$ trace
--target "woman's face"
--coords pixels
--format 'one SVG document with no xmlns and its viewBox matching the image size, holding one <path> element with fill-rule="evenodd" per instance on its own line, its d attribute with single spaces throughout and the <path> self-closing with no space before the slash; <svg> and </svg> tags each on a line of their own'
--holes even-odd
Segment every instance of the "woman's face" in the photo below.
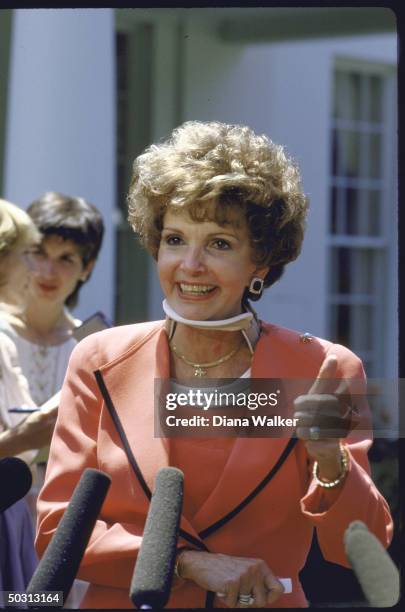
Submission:
<svg viewBox="0 0 405 612">
<path fill-rule="evenodd" d="M 157 261 L 159 277 L 162 289 L 170 305 L 179 315 L 192 320 L 220 320 L 242 313 L 241 302 L 244 291 L 254 276 L 264 277 L 269 268 L 260 268 L 252 261 L 252 253 L 246 224 L 236 227 L 230 224 L 221 226 L 212 221 L 194 222 L 187 213 L 175 213 L 169 210 L 164 216 L 163 227 Z"/>
<path fill-rule="evenodd" d="M 29 282 L 30 258 L 25 249 L 21 247 L 14 250 L 1 258 L 0 265 L 0 270 L 1 284 L 0 289 L 6 301 L 19 305 L 25 302 Z"/>
<path fill-rule="evenodd" d="M 66 240 L 57 235 L 50 235 L 42 240 L 41 244 L 34 250 L 32 256 L 33 266 L 30 283 L 30 298 L 52 303 L 63 305 L 67 297 L 74 291 L 79 280 L 84 281 L 91 269 L 92 262 L 85 267 L 82 260 L 80 250 L 77 244 L 70 240 Z"/>
</svg>

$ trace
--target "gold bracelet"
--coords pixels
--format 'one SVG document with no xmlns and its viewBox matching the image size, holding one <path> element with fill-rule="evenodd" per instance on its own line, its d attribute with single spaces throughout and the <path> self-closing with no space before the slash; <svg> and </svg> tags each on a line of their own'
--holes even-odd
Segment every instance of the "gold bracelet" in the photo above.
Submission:
<svg viewBox="0 0 405 612">
<path fill-rule="evenodd" d="M 349 467 L 349 455 L 347 449 L 340 443 L 341 463 L 341 472 L 335 480 L 331 481 L 325 481 L 321 480 L 318 474 L 318 462 L 315 461 L 313 467 L 313 476 L 315 480 L 317 485 L 327 489 L 333 488 L 339 485 L 344 479 L 348 471 Z"/>
</svg>

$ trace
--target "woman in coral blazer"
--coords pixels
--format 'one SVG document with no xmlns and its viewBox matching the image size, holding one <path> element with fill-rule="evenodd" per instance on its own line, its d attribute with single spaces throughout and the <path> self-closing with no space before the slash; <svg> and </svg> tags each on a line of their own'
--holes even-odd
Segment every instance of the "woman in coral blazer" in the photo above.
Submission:
<svg viewBox="0 0 405 612">
<path fill-rule="evenodd" d="M 162 466 L 178 466 L 185 474 L 185 492 L 175 576 L 168 607 L 304 607 L 308 605 L 298 577 L 308 553 L 315 527 L 325 559 L 348 566 L 342 535 L 352 520 L 362 519 L 386 547 L 393 533 L 388 506 L 370 479 L 367 451 L 371 443 L 367 406 L 364 397 L 364 374 L 360 360 L 348 348 L 259 321 L 248 303 L 279 278 L 285 264 L 297 256 L 301 244 L 306 207 L 297 171 L 279 146 L 243 127 L 192 122 L 180 127 L 169 142 L 149 149 L 136 161 L 130 195 L 131 222 L 155 258 L 165 297 L 166 321 L 140 324 L 103 331 L 86 338 L 74 349 L 67 372 L 44 487 L 39 495 L 37 549 L 42 555 L 64 512 L 74 488 L 86 466 L 99 469 L 111 475 L 112 483 L 81 564 L 78 576 L 91 584 L 81 605 L 86 608 L 130 608 L 129 586 L 157 473 Z M 253 387 L 258 379 L 275 379 L 291 395 L 289 382 L 312 381 L 292 406 L 299 425 L 271 437 L 223 435 L 215 438 L 202 429 L 199 436 L 159 436 L 155 418 L 160 391 L 155 381 L 175 380 L 173 389 L 187 388 L 191 378 L 244 379 Z M 292 579 L 292 593 L 285 593 L 279 577 Z M 334 436 L 324 429 L 325 416 L 334 423 Z"/>
</svg>

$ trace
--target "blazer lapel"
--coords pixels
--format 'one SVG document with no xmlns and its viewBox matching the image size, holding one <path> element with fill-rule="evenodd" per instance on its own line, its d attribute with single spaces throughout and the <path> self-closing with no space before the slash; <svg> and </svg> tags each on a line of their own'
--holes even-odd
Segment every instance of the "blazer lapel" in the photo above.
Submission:
<svg viewBox="0 0 405 612">
<path fill-rule="evenodd" d="M 105 387 L 120 421 L 129 445 L 130 451 L 134 457 L 140 473 L 139 481 L 143 480 L 149 492 L 153 492 L 157 473 L 161 468 L 169 465 L 169 440 L 155 435 L 155 387 L 156 381 L 168 379 L 169 375 L 170 358 L 166 333 L 162 325 L 161 329 L 155 330 L 139 343 L 134 345 L 131 349 L 114 361 L 100 368 L 100 373 L 104 382 Z M 193 527 L 186 518 L 182 517 L 181 528 L 194 536 L 198 537 Z M 145 511 L 150 503 L 145 493 Z"/>
</svg>

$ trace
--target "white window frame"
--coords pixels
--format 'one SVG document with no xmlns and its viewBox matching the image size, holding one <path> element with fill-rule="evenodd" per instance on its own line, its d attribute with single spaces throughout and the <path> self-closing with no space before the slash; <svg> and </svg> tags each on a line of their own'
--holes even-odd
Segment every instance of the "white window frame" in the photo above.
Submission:
<svg viewBox="0 0 405 612">
<path fill-rule="evenodd" d="M 396 349 L 397 335 L 396 307 L 397 299 L 397 238 L 396 169 L 397 161 L 395 132 L 396 106 L 396 67 L 390 64 L 378 63 L 349 58 L 337 58 L 334 65 L 333 87 L 336 84 L 335 71 L 358 72 L 365 75 L 375 75 L 383 78 L 383 94 L 381 128 L 364 122 L 335 118 L 331 111 L 331 130 L 340 129 L 360 128 L 366 132 L 378 132 L 382 134 L 381 169 L 381 178 L 351 178 L 333 176 L 331 163 L 329 180 L 330 208 L 332 208 L 332 186 L 358 188 L 362 194 L 361 188 L 381 189 L 380 226 L 381 230 L 379 236 L 352 235 L 341 233 L 332 234 L 330 224 L 328 226 L 327 244 L 329 277 L 332 270 L 332 247 L 369 248 L 381 252 L 383 264 L 377 272 L 379 277 L 376 281 L 379 288 L 373 295 L 331 293 L 331 282 L 329 282 L 327 302 L 327 318 L 330 337 L 336 341 L 332 327 L 332 304 L 370 304 L 376 308 L 372 333 L 373 348 L 369 351 L 358 350 L 356 346 L 349 346 L 364 360 L 373 363 L 369 374 L 375 377 L 397 377 L 397 353 Z M 338 201 L 336 227 L 344 227 L 346 210 Z M 364 150 L 359 162 L 363 165 L 368 164 L 368 151 Z M 360 223 L 364 222 L 364 205 L 362 217 Z M 331 100 L 335 101 L 335 91 Z M 368 100 L 367 94 L 363 99 Z"/>
</svg>

